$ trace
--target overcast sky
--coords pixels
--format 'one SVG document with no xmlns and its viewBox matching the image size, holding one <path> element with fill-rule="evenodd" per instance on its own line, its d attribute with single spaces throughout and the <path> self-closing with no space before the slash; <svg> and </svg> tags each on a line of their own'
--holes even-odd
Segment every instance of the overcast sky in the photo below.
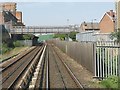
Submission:
<svg viewBox="0 0 120 90">
<path fill-rule="evenodd" d="M 113 10 L 115 9 L 115 3 L 111 1 L 112 2 L 33 2 L 18 2 L 17 5 L 17 10 L 23 12 L 23 22 L 27 25 L 37 25 L 35 26 L 42 25 L 60 25 L 75 24 L 79 24 L 84 21 L 86 21 L 90 22 L 94 19 L 98 19 L 95 21 L 99 21 L 102 17 L 106 11 Z M 67 20 L 68 18 L 69 20 L 69 21 Z"/>
</svg>

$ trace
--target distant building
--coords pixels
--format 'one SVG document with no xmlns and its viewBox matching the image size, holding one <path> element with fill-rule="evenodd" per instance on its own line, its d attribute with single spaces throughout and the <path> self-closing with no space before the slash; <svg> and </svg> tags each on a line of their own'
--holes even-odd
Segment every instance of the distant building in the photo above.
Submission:
<svg viewBox="0 0 120 90">
<path fill-rule="evenodd" d="M 120 0 L 116 0 L 116 9 L 117 21 L 117 29 L 120 28 Z"/>
<path fill-rule="evenodd" d="M 4 3 L 0 3 L 1 12 L 2 11 L 10 11 L 15 17 L 16 11 L 16 3 L 12 2 L 2 2 Z"/>
<path fill-rule="evenodd" d="M 16 26 L 24 26 L 24 24 L 22 22 L 22 12 L 18 11 L 16 11 L 16 3 L 12 2 L 6 2 L 4 3 L 0 3 L 0 24 L 5 24 L 3 25 L 7 26 L 7 28 L 15 25 Z"/>
<path fill-rule="evenodd" d="M 116 29 L 115 25 L 116 25 L 115 21 L 116 23 L 116 13 L 112 10 L 111 10 L 107 12 L 106 11 L 103 17 L 102 18 L 99 23 L 92 23 L 94 22 L 90 23 L 83 22 L 80 27 L 80 34 L 79 32 L 76 36 L 76 40 L 79 41 L 94 41 L 92 42 L 101 41 L 114 41 L 112 40 L 111 40 L 110 35 L 112 31 L 113 33 Z"/>
<path fill-rule="evenodd" d="M 7 26 L 9 29 L 12 25 L 16 25 L 17 23 L 17 19 L 13 14 L 8 11 L 1 11 L 0 14 L 0 24 L 3 25 Z"/>
<path fill-rule="evenodd" d="M 99 27 L 99 23 L 87 22 L 84 21 L 80 26 L 80 32 L 83 31 L 81 32 L 86 31 L 94 31 L 92 30 L 96 31 L 100 30 Z"/>
<path fill-rule="evenodd" d="M 99 23 L 100 31 L 100 33 L 110 33 L 115 31 L 115 18 L 116 16 L 114 11 L 112 10 L 108 11 L 110 12 L 106 12 L 102 18 Z"/>
</svg>

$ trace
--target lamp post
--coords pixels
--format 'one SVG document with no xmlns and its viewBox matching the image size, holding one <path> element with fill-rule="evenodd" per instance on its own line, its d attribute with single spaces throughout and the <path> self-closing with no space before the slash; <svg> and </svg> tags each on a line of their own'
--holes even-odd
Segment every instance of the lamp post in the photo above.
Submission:
<svg viewBox="0 0 120 90">
<path fill-rule="evenodd" d="M 94 21 L 96 21 L 96 19 L 92 19 L 92 29 L 94 32 Z"/>
<path fill-rule="evenodd" d="M 69 33 L 68 31 L 67 37 L 67 41 L 69 41 Z M 67 19 L 67 24 L 69 28 L 69 19 Z"/>
</svg>

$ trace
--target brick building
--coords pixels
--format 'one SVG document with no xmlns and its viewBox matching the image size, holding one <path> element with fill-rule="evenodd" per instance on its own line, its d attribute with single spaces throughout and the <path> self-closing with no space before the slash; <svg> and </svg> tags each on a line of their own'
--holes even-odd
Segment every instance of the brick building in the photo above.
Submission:
<svg viewBox="0 0 120 90">
<path fill-rule="evenodd" d="M 0 3 L 1 11 L 10 11 L 15 17 L 16 9 L 16 3 L 12 2 L 7 2 L 3 3 Z"/>
<path fill-rule="evenodd" d="M 16 17 L 18 20 L 18 22 L 22 22 L 22 12 L 18 11 L 16 13 Z"/>
<path fill-rule="evenodd" d="M 12 2 L 6 2 L 4 3 L 0 3 L 0 24 L 4 24 L 8 26 L 12 25 L 23 26 L 24 24 L 22 22 L 22 12 L 18 11 L 17 11 L 16 7 L 16 3 Z"/>
<path fill-rule="evenodd" d="M 99 23 L 87 22 L 84 21 L 80 26 L 80 32 L 83 31 L 81 32 L 86 31 L 94 31 L 92 30 L 96 31 L 100 30 L 99 27 Z"/>
<path fill-rule="evenodd" d="M 114 11 L 113 10 L 109 10 L 111 11 L 106 12 L 102 18 L 99 23 L 100 31 L 100 33 L 110 33 L 115 31 L 115 18 L 116 16 Z"/>
</svg>

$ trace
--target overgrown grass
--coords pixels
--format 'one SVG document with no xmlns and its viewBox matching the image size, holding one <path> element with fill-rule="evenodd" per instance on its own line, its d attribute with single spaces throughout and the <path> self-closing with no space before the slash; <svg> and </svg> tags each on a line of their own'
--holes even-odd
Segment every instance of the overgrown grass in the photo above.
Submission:
<svg viewBox="0 0 120 90">
<path fill-rule="evenodd" d="M 9 46 L 8 44 L 4 42 L 2 43 L 2 47 L 0 47 L 0 54 L 4 54 L 11 51 L 12 50 L 16 47 L 23 47 L 23 45 L 19 42 L 21 41 L 14 41 L 13 44 L 13 46 Z"/>
<path fill-rule="evenodd" d="M 9 46 L 5 43 L 2 43 L 2 46 L 0 50 L 0 54 L 3 54 L 12 50 L 14 48 L 12 47 L 7 47 Z"/>
<path fill-rule="evenodd" d="M 105 88 L 118 88 L 118 77 L 116 76 L 111 76 L 106 79 L 100 82 L 101 85 Z"/>
<path fill-rule="evenodd" d="M 13 43 L 14 47 L 19 47 L 24 46 L 19 42 L 21 41 L 14 41 Z"/>
</svg>

